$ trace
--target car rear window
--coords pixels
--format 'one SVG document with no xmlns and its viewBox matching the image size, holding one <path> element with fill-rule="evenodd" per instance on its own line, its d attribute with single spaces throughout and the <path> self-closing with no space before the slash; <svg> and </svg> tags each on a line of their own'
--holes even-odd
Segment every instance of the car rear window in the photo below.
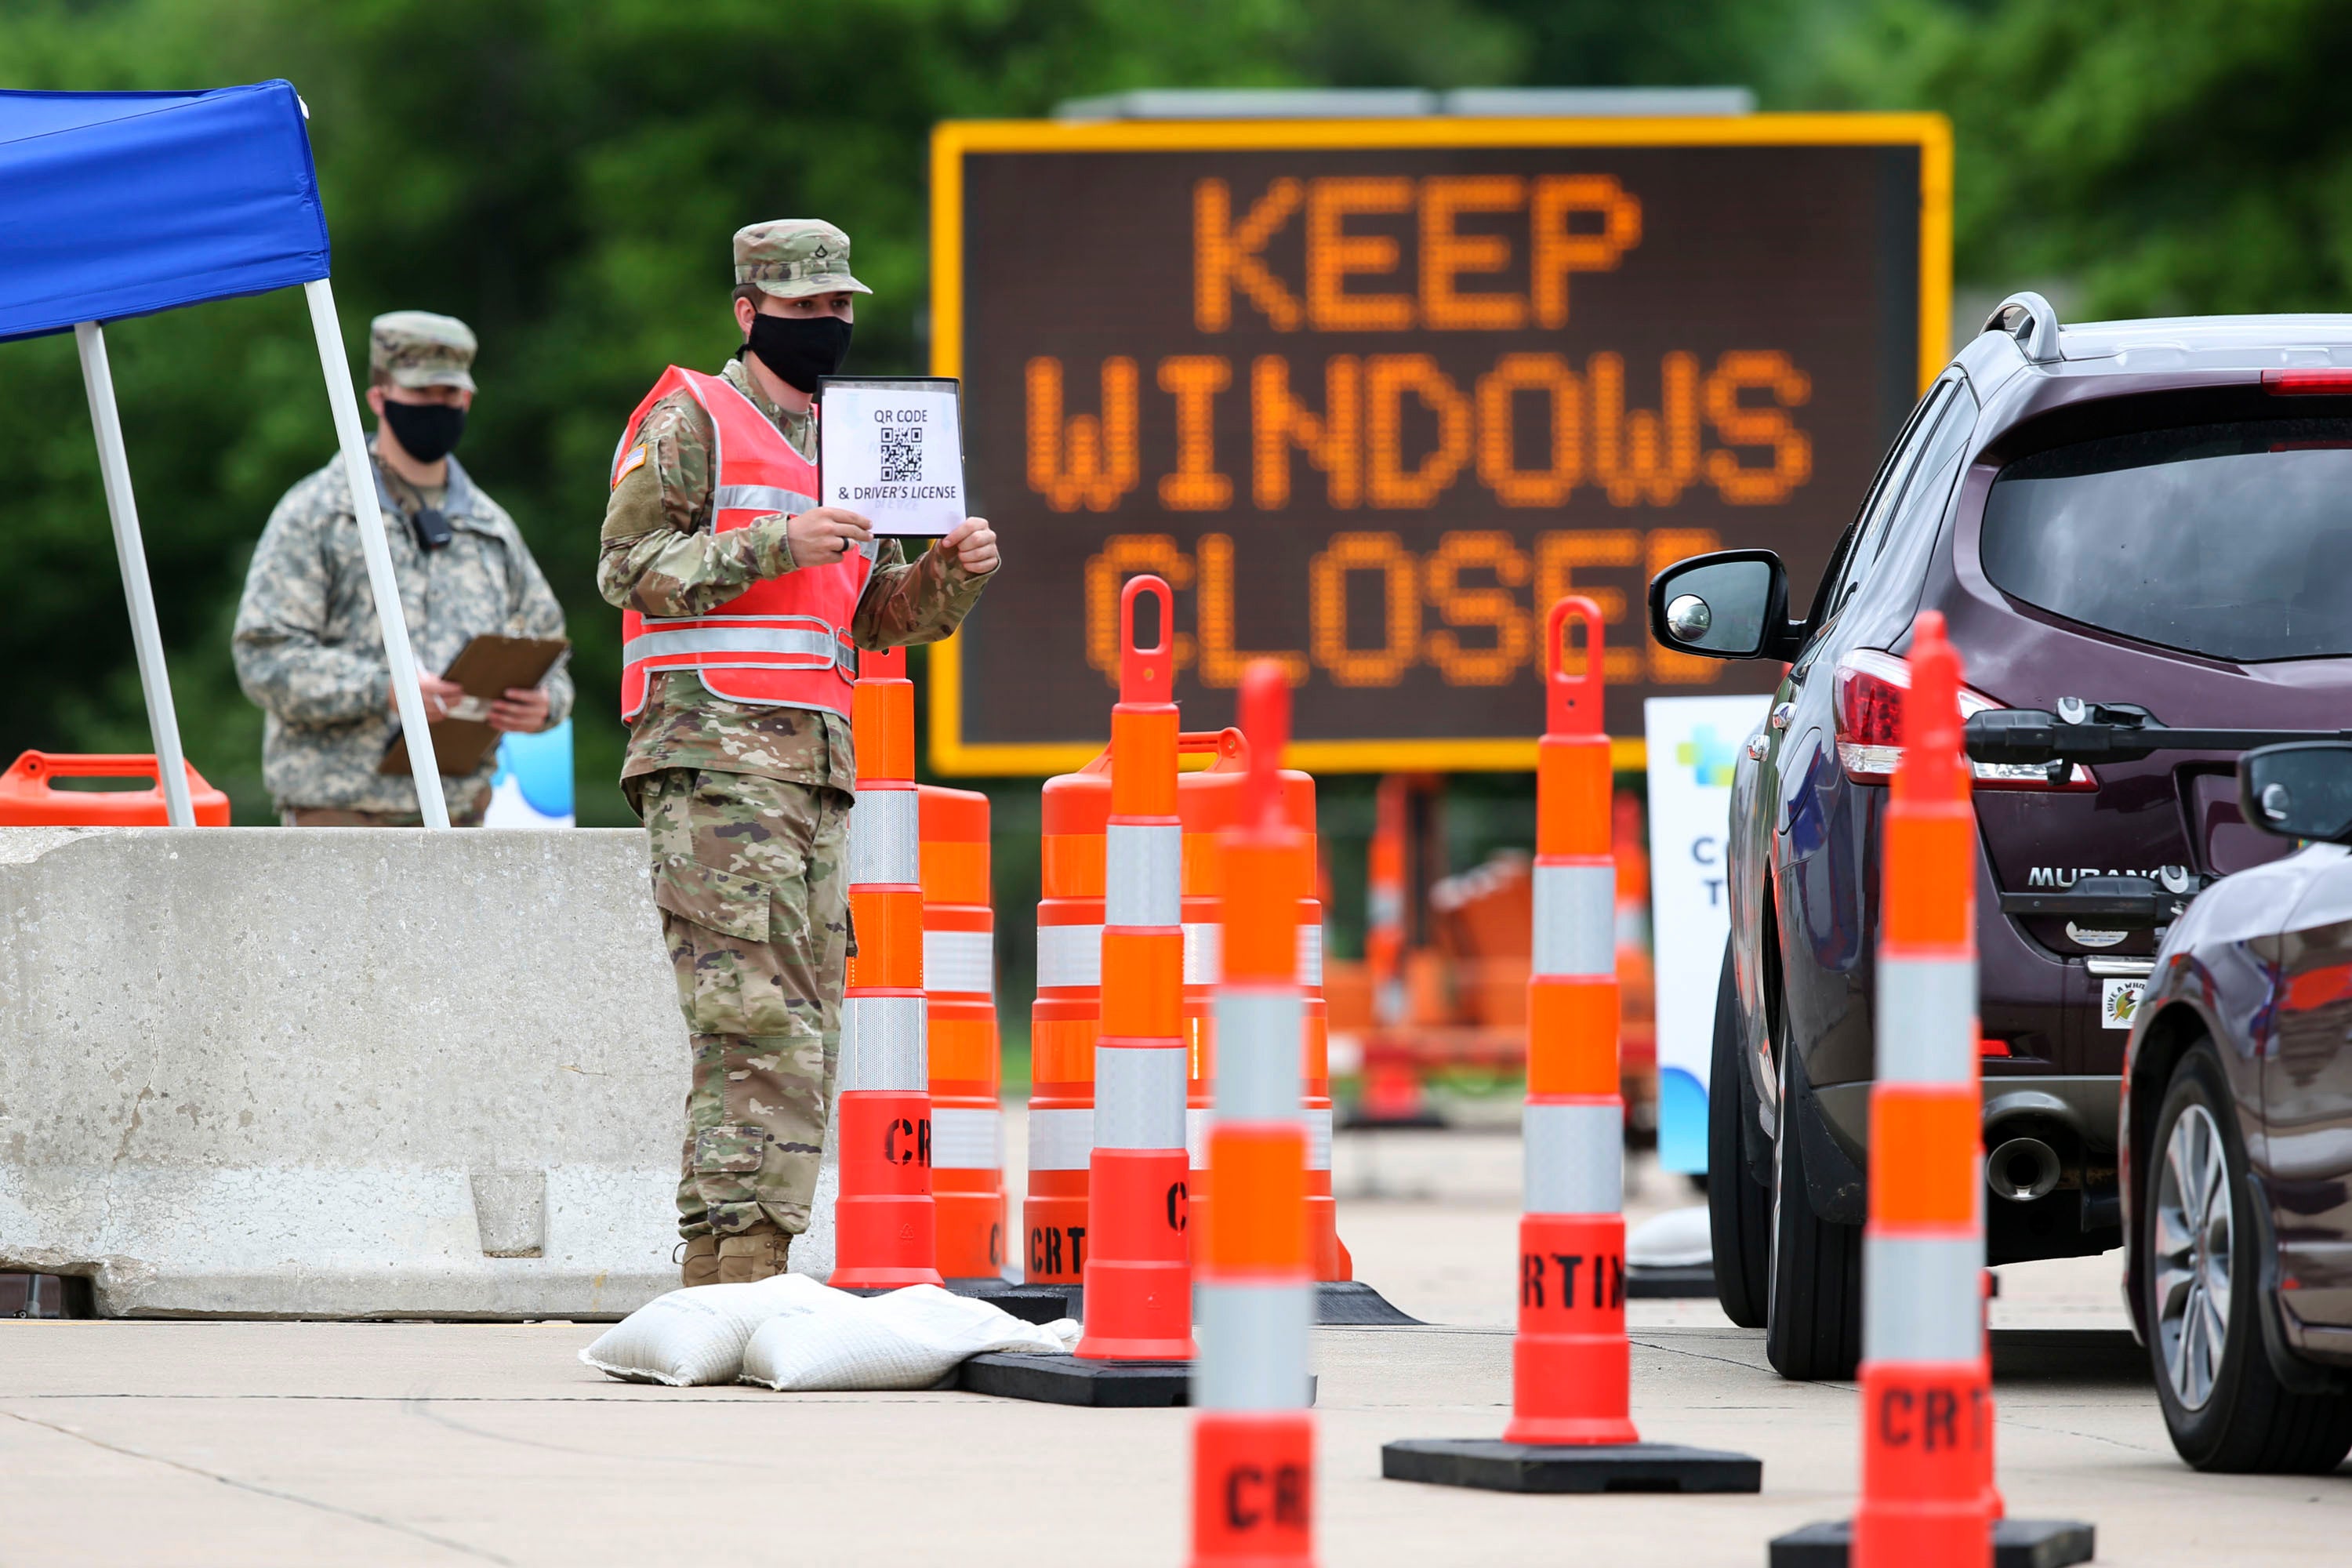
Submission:
<svg viewBox="0 0 2352 1568">
<path fill-rule="evenodd" d="M 2352 420 L 2304 418 L 2192 426 L 2100 438 L 2035 453 L 2003 468 L 1990 490 L 1981 531 L 1980 561 L 1990 581 L 2015 597 L 2061 616 L 2156 645 L 2240 663 L 2352 654 Z"/>
</svg>

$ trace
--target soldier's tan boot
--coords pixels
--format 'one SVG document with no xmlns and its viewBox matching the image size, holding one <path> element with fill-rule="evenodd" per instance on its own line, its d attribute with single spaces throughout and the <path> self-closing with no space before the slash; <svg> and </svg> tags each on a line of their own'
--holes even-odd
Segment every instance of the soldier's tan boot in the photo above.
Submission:
<svg viewBox="0 0 2352 1568">
<path fill-rule="evenodd" d="M 707 1233 L 688 1239 L 684 1245 L 682 1268 L 682 1286 L 689 1288 L 718 1283 L 719 1279 L 719 1237 Z"/>
<path fill-rule="evenodd" d="M 718 1242 L 718 1280 L 721 1283 L 751 1283 L 786 1272 L 791 1236 L 773 1224 L 762 1222 L 733 1235 L 723 1237 Z"/>
</svg>

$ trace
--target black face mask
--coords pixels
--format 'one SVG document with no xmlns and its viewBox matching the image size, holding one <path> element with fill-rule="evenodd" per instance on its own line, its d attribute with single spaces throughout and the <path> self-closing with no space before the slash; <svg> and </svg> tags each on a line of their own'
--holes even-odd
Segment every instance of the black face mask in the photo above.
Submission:
<svg viewBox="0 0 2352 1568">
<path fill-rule="evenodd" d="M 400 447 L 420 463 L 431 464 L 448 455 L 459 443 L 466 423 L 467 410 L 455 405 L 403 403 L 386 399 L 383 410 L 384 417 Z"/>
<path fill-rule="evenodd" d="M 837 317 L 787 317 L 762 313 L 754 316 L 747 348 L 774 374 L 802 393 L 815 394 L 821 377 L 835 374 L 845 359 L 852 334 L 852 323 Z"/>
</svg>

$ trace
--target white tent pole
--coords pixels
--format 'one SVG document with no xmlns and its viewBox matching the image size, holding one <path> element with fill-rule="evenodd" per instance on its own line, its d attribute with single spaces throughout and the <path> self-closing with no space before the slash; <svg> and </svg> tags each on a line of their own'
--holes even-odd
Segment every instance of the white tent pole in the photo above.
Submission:
<svg viewBox="0 0 2352 1568">
<path fill-rule="evenodd" d="M 99 322 L 78 323 L 75 332 L 98 447 L 102 480 L 128 606 L 137 661 L 169 825 L 177 827 L 195 826 L 177 724 L 106 348 Z"/>
<path fill-rule="evenodd" d="M 367 452 L 330 282 L 322 278 L 305 284 L 340 449 L 354 510 L 424 823 L 426 827 L 445 829 L 450 826 L 394 571 L 383 530 L 370 458 Z"/>
</svg>

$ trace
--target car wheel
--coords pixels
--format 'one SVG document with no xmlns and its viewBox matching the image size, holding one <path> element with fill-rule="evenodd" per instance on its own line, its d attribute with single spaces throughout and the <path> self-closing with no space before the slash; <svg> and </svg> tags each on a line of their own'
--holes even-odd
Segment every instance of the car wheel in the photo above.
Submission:
<svg viewBox="0 0 2352 1568">
<path fill-rule="evenodd" d="M 2204 1040 L 2190 1050 L 2176 1068 L 2157 1121 L 2139 1221 L 2148 1342 L 2160 1403 L 2176 1451 L 2197 1469 L 2231 1472 L 2326 1473 L 2352 1448 L 2352 1396 L 2291 1393 L 2279 1383 L 2263 1346 L 2257 1312 L 2264 1310 L 2252 1198 L 2228 1081 L 2213 1045 Z"/>
<path fill-rule="evenodd" d="M 1767 1360 L 1782 1377 L 1797 1380 L 1845 1380 L 1854 1375 L 1861 1355 L 1863 1229 L 1822 1219 L 1811 1205 L 1792 1082 L 1793 1051 L 1783 1025 L 1775 1020 L 1775 1053 L 1780 1092 L 1773 1153 L 1766 1336 Z"/>
<path fill-rule="evenodd" d="M 1717 1298 L 1727 1318 L 1743 1328 L 1763 1327 L 1767 1321 L 1771 1193 L 1750 1174 L 1743 1146 L 1744 1133 L 1757 1115 L 1757 1096 L 1744 1058 L 1731 950 L 1727 941 L 1716 1005 L 1707 1116 L 1708 1199 L 1713 1272 Z"/>
</svg>

